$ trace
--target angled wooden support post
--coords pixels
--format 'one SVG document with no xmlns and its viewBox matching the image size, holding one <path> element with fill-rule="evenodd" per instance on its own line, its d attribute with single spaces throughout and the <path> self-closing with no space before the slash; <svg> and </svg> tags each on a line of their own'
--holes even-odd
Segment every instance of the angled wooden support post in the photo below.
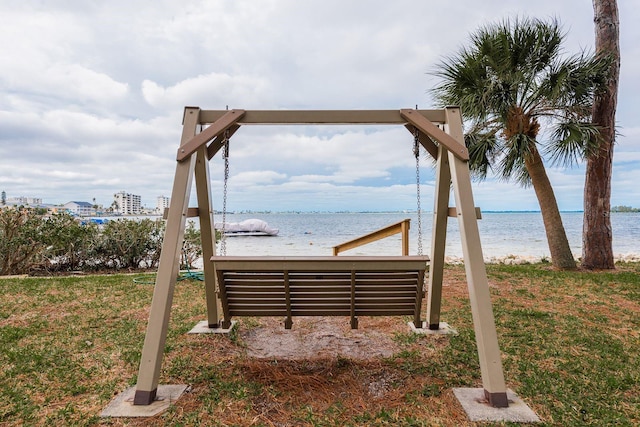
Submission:
<svg viewBox="0 0 640 427">
<path fill-rule="evenodd" d="M 207 147 L 202 145 L 196 153 L 195 177 L 196 191 L 198 203 L 200 231 L 201 232 L 202 254 L 203 260 L 210 260 L 215 253 L 215 235 L 213 215 L 213 209 L 211 201 L 210 180 Z M 203 262 L 204 278 L 206 295 L 207 315 L 207 323 L 209 328 L 218 328 L 220 319 L 221 308 L 219 299 L 216 292 L 216 282 L 214 265 L 210 262 Z"/>
<path fill-rule="evenodd" d="M 443 277 L 448 216 L 448 208 L 450 195 L 451 181 L 451 175 L 449 162 L 448 151 L 442 144 L 438 149 L 436 172 L 436 181 L 434 203 L 431 253 L 430 257 L 431 261 L 429 273 L 429 278 L 427 298 L 427 316 L 428 328 L 431 330 L 439 330 L 440 319 Z"/>
<path fill-rule="evenodd" d="M 227 130 L 233 129 L 234 133 L 237 128 L 235 128 L 237 121 L 241 119 L 245 114 L 245 110 L 232 110 L 227 112 L 220 118 L 213 123 L 207 128 L 195 136 L 193 134 L 188 140 L 183 142 L 177 152 L 177 160 L 182 161 L 188 158 L 197 151 L 197 149 L 206 144 L 210 141 L 219 136 Z"/>
<path fill-rule="evenodd" d="M 464 139 L 458 140 L 445 132 L 439 128 L 416 110 L 402 109 L 400 112 L 401 116 L 406 119 L 409 123 L 417 128 L 421 132 L 436 140 L 439 144 L 444 146 L 459 159 L 464 160 L 469 160 L 469 155 L 468 150 L 464 143 Z M 428 143 L 421 141 L 424 146 L 431 154 L 433 150 L 428 147 Z"/>
<path fill-rule="evenodd" d="M 143 346 L 136 389 L 134 397 L 134 405 L 150 405 L 156 397 L 173 296 L 179 270 L 179 261 L 183 239 L 189 199 L 195 166 L 195 155 L 177 163 L 166 227 L 154 290 L 147 329 Z M 185 108 L 181 145 L 190 140 L 195 134 L 199 118 L 200 108 Z"/>
<path fill-rule="evenodd" d="M 501 358 L 492 308 L 488 283 L 477 222 L 476 212 L 472 192 L 470 175 L 468 163 L 458 157 L 453 153 L 449 152 L 449 158 L 460 233 L 471 307 L 485 397 L 493 407 L 507 407 L 508 403 Z M 450 133 L 458 142 L 463 143 L 462 122 L 459 108 L 446 108 L 446 115 Z"/>
</svg>

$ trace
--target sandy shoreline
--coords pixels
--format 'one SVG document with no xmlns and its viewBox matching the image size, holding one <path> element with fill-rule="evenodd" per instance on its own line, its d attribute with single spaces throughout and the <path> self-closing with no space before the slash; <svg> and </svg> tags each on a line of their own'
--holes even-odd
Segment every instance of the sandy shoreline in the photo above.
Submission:
<svg viewBox="0 0 640 427">
<path fill-rule="evenodd" d="M 493 256 L 485 257 L 484 261 L 487 264 L 500 264 L 511 265 L 534 264 L 544 262 L 550 262 L 550 257 L 520 255 L 511 255 L 499 256 Z M 619 254 L 614 256 L 615 262 L 640 262 L 640 254 Z M 459 256 L 445 256 L 445 263 L 453 265 L 459 265 L 463 264 L 463 258 Z M 197 269 L 203 269 L 203 259 L 199 259 L 195 261 L 194 266 Z M 577 263 L 581 260 L 576 259 Z"/>
<path fill-rule="evenodd" d="M 545 262 L 550 262 L 550 257 L 544 256 L 537 256 L 517 255 L 509 254 L 511 255 L 485 257 L 484 261 L 487 264 L 503 264 L 510 265 L 531 264 Z M 640 262 L 640 254 L 619 254 L 614 256 L 615 262 Z M 456 256 L 445 256 L 445 262 L 449 264 L 463 264 L 463 258 Z M 576 259 L 577 263 L 581 260 Z"/>
</svg>

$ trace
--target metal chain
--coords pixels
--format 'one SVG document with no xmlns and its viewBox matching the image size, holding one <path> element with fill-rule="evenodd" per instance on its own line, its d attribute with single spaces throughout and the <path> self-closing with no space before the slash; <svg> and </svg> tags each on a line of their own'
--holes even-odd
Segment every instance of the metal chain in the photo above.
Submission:
<svg viewBox="0 0 640 427">
<path fill-rule="evenodd" d="M 220 244 L 220 255 L 226 256 L 226 233 L 225 235 L 226 227 L 227 199 L 227 192 L 229 173 L 229 143 L 228 130 L 224 133 L 223 148 L 224 170 L 223 202 L 222 225 Z"/>
<path fill-rule="evenodd" d="M 423 255 L 422 234 L 422 214 L 421 209 L 420 186 L 420 164 L 419 160 L 420 154 L 419 131 L 415 128 L 414 135 L 414 145 L 413 150 L 416 161 L 416 181 L 417 203 L 418 234 L 417 247 L 417 255 Z"/>
</svg>

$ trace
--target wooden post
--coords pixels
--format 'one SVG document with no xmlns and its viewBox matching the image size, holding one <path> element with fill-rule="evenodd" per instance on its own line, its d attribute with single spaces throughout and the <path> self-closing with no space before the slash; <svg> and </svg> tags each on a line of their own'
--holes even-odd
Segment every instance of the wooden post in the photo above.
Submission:
<svg viewBox="0 0 640 427">
<path fill-rule="evenodd" d="M 291 297 L 291 293 L 289 276 L 289 272 L 285 269 L 283 272 L 283 278 L 285 295 L 286 315 L 285 322 L 284 320 L 285 329 L 292 329 L 292 318 Z"/>
<path fill-rule="evenodd" d="M 188 201 L 194 174 L 195 162 L 195 154 L 181 162 L 177 163 L 166 227 L 154 290 L 142 354 L 133 405 L 149 405 L 155 400 L 156 396 L 175 285 L 179 269 L 179 261 L 183 239 L 188 206 Z M 199 108 L 186 108 L 185 112 L 181 145 L 191 139 L 195 134 L 199 118 Z"/>
<path fill-rule="evenodd" d="M 220 319 L 219 316 L 221 308 L 219 299 L 216 292 L 216 276 L 213 264 L 209 261 L 215 253 L 215 233 L 211 197 L 207 147 L 202 145 L 196 153 L 195 178 L 196 189 L 198 204 L 202 249 L 205 288 L 208 322 L 208 328 L 218 328 Z"/>
<path fill-rule="evenodd" d="M 358 329 L 358 320 L 356 310 L 356 272 L 353 266 L 350 275 L 350 323 L 351 329 Z"/>
<path fill-rule="evenodd" d="M 416 328 L 422 328 L 422 321 L 420 317 L 420 313 L 421 309 L 423 296 L 424 292 L 423 287 L 424 286 L 425 274 L 424 269 L 418 273 L 418 281 L 416 291 L 416 297 L 414 317 L 413 323 Z"/>
<path fill-rule="evenodd" d="M 404 256 L 408 256 L 409 254 L 409 238 L 410 220 L 406 220 L 401 222 L 402 249 L 402 255 Z"/>
<path fill-rule="evenodd" d="M 449 157 L 459 226 L 460 230 L 464 261 L 479 358 L 483 386 L 485 396 L 491 405 L 495 407 L 507 407 L 508 403 L 500 353 L 485 267 L 472 192 L 469 168 L 467 162 L 457 157 L 453 153 L 449 153 Z M 463 143 L 462 124 L 459 108 L 447 108 L 446 113 L 450 134 L 459 141 Z"/>
<path fill-rule="evenodd" d="M 429 280 L 427 298 L 427 316 L 428 328 L 432 330 L 438 330 L 440 322 L 443 277 L 448 216 L 448 208 L 450 195 L 451 181 L 451 177 L 448 153 L 447 149 L 441 145 L 438 149 L 434 203 L 432 235 L 432 240 L 430 260 Z"/>
</svg>

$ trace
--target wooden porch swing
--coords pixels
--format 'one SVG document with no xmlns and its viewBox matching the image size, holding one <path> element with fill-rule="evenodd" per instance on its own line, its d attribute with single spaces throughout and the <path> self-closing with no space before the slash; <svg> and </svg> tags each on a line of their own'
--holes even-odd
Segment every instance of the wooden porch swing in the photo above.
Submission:
<svg viewBox="0 0 640 427">
<path fill-rule="evenodd" d="M 439 329 L 447 218 L 451 213 L 458 218 L 485 397 L 495 407 L 508 407 L 506 390 L 473 200 L 468 164 L 468 152 L 464 144 L 460 109 L 453 107 L 437 110 L 363 110 L 288 111 L 202 110 L 196 107 L 185 107 L 182 138 L 177 155 L 177 164 L 165 234 L 134 398 L 134 405 L 150 405 L 156 398 L 157 390 L 186 220 L 193 208 L 187 208 L 192 182 L 195 178 L 203 252 L 204 266 L 208 326 L 213 329 L 228 328 L 232 316 L 283 316 L 286 327 L 290 329 L 293 315 L 349 316 L 353 328 L 357 327 L 357 316 L 394 315 L 410 315 L 416 328 Z M 356 257 L 350 256 L 306 257 L 243 257 L 216 256 L 208 162 L 240 127 L 249 124 L 290 124 L 403 125 L 414 135 L 416 140 L 437 162 L 431 256 Z M 420 316 L 427 262 L 430 266 L 427 296 L 427 321 L 423 321 Z M 449 208 L 449 196 L 452 183 L 456 208 Z M 197 134 L 202 124 L 209 126 Z"/>
<path fill-rule="evenodd" d="M 349 316 L 352 329 L 358 329 L 358 316 L 411 316 L 418 329 L 423 326 L 420 316 L 428 258 L 422 254 L 422 228 L 420 200 L 420 152 L 419 134 L 415 131 L 413 152 L 416 160 L 416 174 L 418 229 L 417 256 L 408 256 L 408 240 L 409 220 L 380 230 L 334 247 L 334 255 L 338 255 L 339 251 L 359 246 L 399 232 L 403 232 L 403 257 L 378 256 L 334 257 L 226 256 L 226 235 L 222 232 L 219 244 L 219 255 L 211 257 L 216 275 L 218 294 L 222 307 L 223 319 L 217 324 L 207 325 L 211 328 L 229 329 L 232 325 L 232 317 L 285 317 L 284 327 L 291 330 L 294 316 Z M 222 146 L 224 165 L 222 224 L 226 223 L 227 207 L 227 194 L 230 165 L 230 145 L 229 132 L 225 131 Z"/>
</svg>

